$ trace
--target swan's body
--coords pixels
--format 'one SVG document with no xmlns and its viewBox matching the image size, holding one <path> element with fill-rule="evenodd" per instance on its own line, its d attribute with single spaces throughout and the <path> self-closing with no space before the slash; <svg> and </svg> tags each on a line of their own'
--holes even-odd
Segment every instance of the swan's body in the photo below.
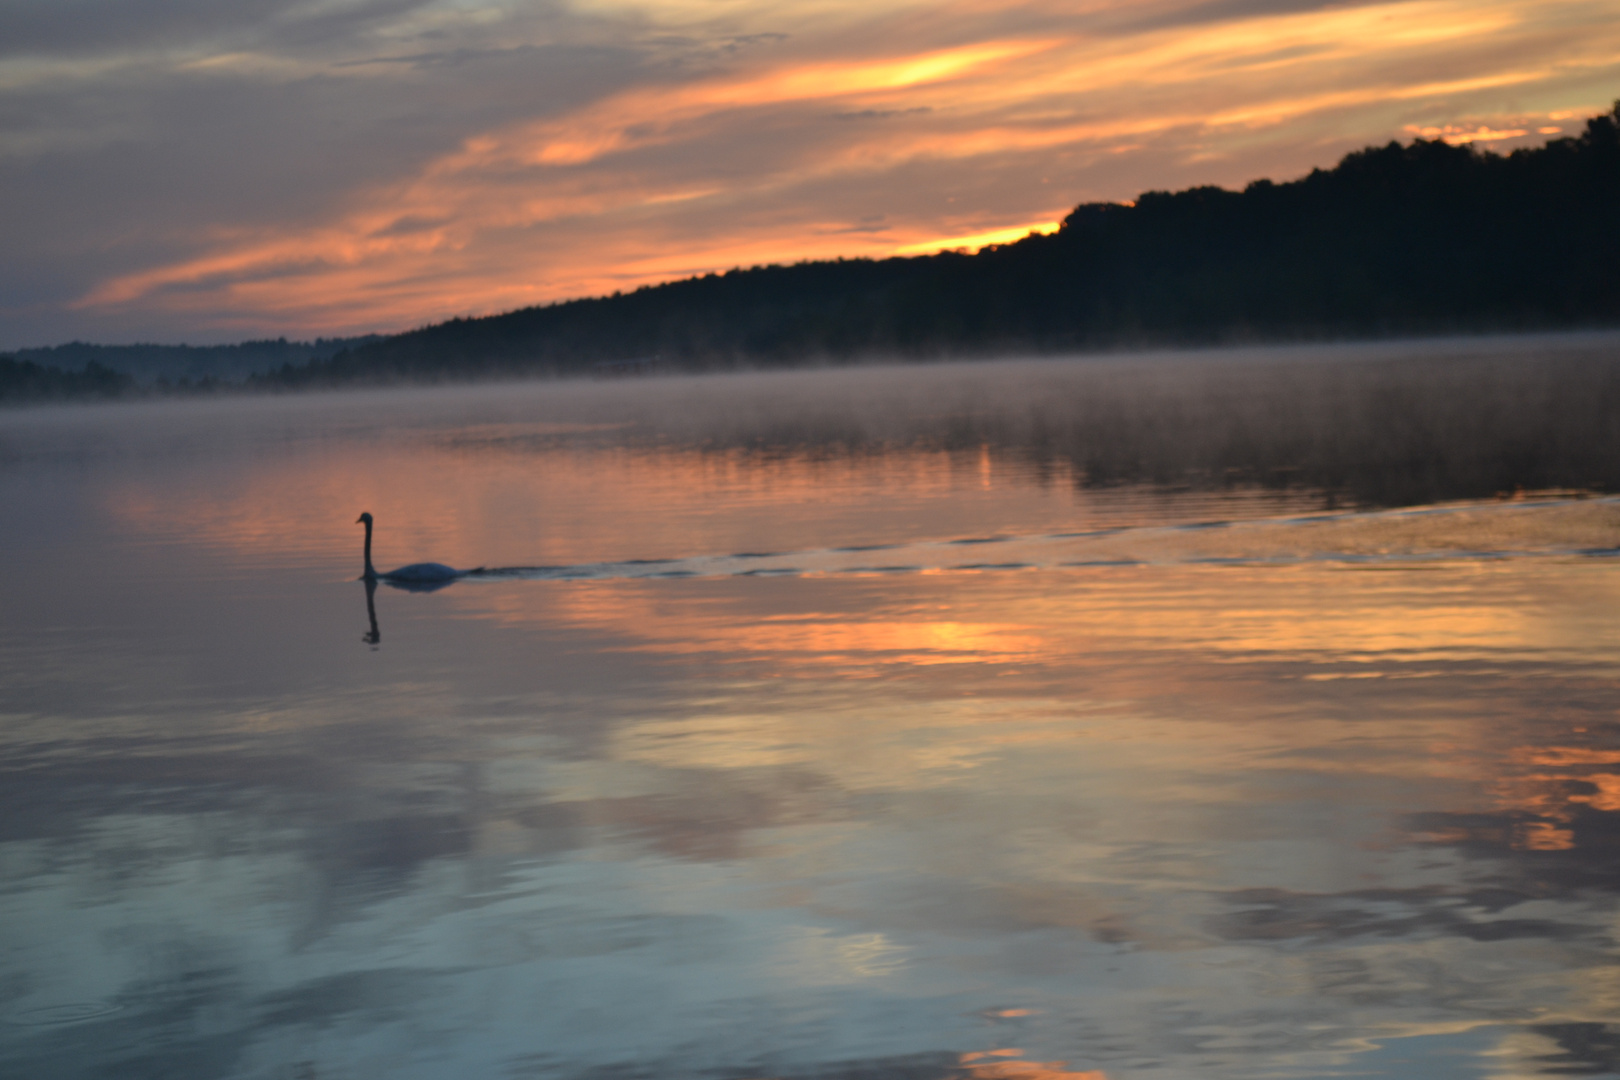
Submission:
<svg viewBox="0 0 1620 1080">
<path fill-rule="evenodd" d="M 365 524 L 364 567 L 362 579 L 371 582 L 381 581 L 409 588 L 435 587 L 466 576 L 474 571 L 458 570 L 445 564 L 430 562 L 410 564 L 385 573 L 377 572 L 372 562 L 371 553 L 373 518 L 369 512 L 363 512 L 356 522 Z"/>
<path fill-rule="evenodd" d="M 407 565 L 376 576 L 381 580 L 408 582 L 420 582 L 441 581 L 463 576 L 468 573 L 440 563 L 426 562 Z"/>
</svg>

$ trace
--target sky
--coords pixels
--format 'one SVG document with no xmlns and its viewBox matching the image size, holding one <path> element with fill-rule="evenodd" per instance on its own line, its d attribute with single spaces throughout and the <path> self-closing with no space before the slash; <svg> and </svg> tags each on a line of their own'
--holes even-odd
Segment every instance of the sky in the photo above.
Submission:
<svg viewBox="0 0 1620 1080">
<path fill-rule="evenodd" d="M 971 248 L 1051 228 L 1078 202 L 1130 199 L 1142 191 L 1296 177 L 1363 145 L 1422 137 L 1481 142 L 1501 151 L 1573 133 L 1620 95 L 1620 11 L 1615 0 L 1024 0 L 144 0 L 7 0 L 0 20 L 0 349 L 83 341 L 203 343 L 391 331 L 748 265 Z"/>
</svg>

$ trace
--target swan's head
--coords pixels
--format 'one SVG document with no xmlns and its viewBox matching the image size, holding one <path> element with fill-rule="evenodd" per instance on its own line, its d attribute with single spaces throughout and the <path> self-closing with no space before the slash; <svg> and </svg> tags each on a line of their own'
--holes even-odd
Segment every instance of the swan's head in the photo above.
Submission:
<svg viewBox="0 0 1620 1080">
<path fill-rule="evenodd" d="M 364 512 L 357 518 L 356 523 L 357 524 L 363 523 L 368 525 L 372 524 L 373 520 L 372 515 L 368 512 Z"/>
</svg>

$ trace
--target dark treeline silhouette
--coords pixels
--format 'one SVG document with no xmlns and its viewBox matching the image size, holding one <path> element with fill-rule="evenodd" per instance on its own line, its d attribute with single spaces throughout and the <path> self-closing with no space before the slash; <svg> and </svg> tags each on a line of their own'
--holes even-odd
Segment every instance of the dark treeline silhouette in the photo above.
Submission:
<svg viewBox="0 0 1620 1080">
<path fill-rule="evenodd" d="M 382 340 L 378 334 L 354 338 L 321 338 L 314 341 L 290 341 L 284 337 L 221 345 L 173 345 L 151 344 L 106 345 L 76 342 L 55 346 L 14 350 L 16 359 L 63 370 L 78 370 L 90 363 L 132 376 L 135 384 L 165 389 L 206 387 L 216 383 L 240 382 L 248 377 L 292 364 L 297 365 L 327 358 L 343 350 Z"/>
<path fill-rule="evenodd" d="M 658 356 L 665 366 L 701 368 L 889 357 L 971 356 L 1006 351 L 1044 352 L 1132 345 L 1316 339 L 1620 324 L 1620 106 L 1589 120 L 1582 134 L 1504 155 L 1428 140 L 1363 149 L 1293 182 L 1256 181 L 1239 193 L 1215 187 L 1143 194 L 1132 204 L 1084 204 L 1073 210 L 1058 232 L 965 254 L 756 267 L 477 319 L 456 319 L 255 377 L 259 385 L 280 386 L 580 372 L 632 358 Z"/>
<path fill-rule="evenodd" d="M 29 403 L 68 399 L 109 398 L 125 395 L 133 389 L 134 381 L 130 376 L 92 362 L 79 371 L 64 370 L 18 359 L 0 354 L 0 403 Z"/>
</svg>

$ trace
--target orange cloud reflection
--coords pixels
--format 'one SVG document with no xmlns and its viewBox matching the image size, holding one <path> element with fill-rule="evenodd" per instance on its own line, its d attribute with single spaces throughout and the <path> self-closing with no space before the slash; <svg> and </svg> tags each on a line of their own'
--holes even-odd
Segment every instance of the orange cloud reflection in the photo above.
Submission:
<svg viewBox="0 0 1620 1080">
<path fill-rule="evenodd" d="M 1103 1070 L 1071 1071 L 1067 1062 L 984 1061 L 985 1057 L 1022 1054 L 1021 1050 L 997 1050 L 963 1054 L 959 1060 L 967 1075 L 975 1080 L 1109 1080 Z"/>
<path fill-rule="evenodd" d="M 1606 560 L 1544 559 L 1355 570 L 1318 563 L 1285 566 L 1156 565 L 790 578 L 466 582 L 427 599 L 377 596 L 384 637 L 408 604 L 437 634 L 498 636 L 519 656 L 528 641 L 580 657 L 583 679 L 604 654 L 663 688 L 646 715 L 618 724 L 607 741 L 616 760 L 687 771 L 804 769 L 851 789 L 952 788 L 1014 761 L 1069 755 L 1099 804 L 1231 805 L 1244 811 L 1291 797 L 1291 776 L 1374 787 L 1380 815 L 1422 809 L 1486 814 L 1489 840 L 1529 852 L 1577 846 L 1591 814 L 1620 812 L 1620 750 L 1583 737 L 1592 703 L 1612 697 L 1620 577 Z M 359 509 L 379 514 L 379 563 L 434 558 L 461 565 L 530 566 L 959 535 L 963 520 L 1016 522 L 1049 496 L 1037 486 L 998 481 L 990 458 L 919 453 L 861 458 L 859 464 L 562 445 L 523 452 L 499 448 L 557 430 L 518 422 L 467 428 L 459 441 L 436 441 L 429 430 L 210 471 L 204 462 L 168 488 L 133 473 L 107 497 L 110 525 L 159 543 L 174 537 L 194 564 L 322 574 L 334 589 L 359 571 Z M 1448 522 L 1450 517 L 1367 516 L 1341 526 L 1376 530 L 1368 545 Z M 965 1060 L 987 1080 L 1064 1075 L 1065 1066 L 984 1059 Z M 1065 899 L 1028 902 L 1042 921 L 1091 926 L 1109 914 Z M 1154 543 L 1215 543 L 1211 531 L 1147 530 L 1124 539 L 1151 559 Z M 278 405 L 364 414 L 368 398 L 357 394 Z M 1111 777 L 1152 777 L 1152 793 L 1108 790 Z M 1427 842 L 1465 842 L 1472 827 L 1438 824 Z M 1357 821 L 1369 844 L 1392 842 L 1384 819 Z M 663 810 L 642 802 L 620 808 L 630 821 L 652 820 Z M 1549 671 L 1570 693 L 1548 701 Z M 1216 532 L 1228 540 L 1260 535 L 1237 526 Z M 1465 535 L 1490 536 L 1486 523 L 1469 519 Z"/>
<path fill-rule="evenodd" d="M 1604 812 L 1620 812 L 1620 773 L 1612 770 L 1620 761 L 1620 751 L 1587 747 L 1554 745 L 1517 747 L 1506 758 L 1508 767 L 1494 783 L 1497 807 L 1521 816 L 1510 842 L 1517 849 L 1539 851 L 1569 850 L 1575 846 L 1575 832 L 1568 827 L 1582 807 Z"/>
<path fill-rule="evenodd" d="M 1017 624 L 967 623 L 948 621 L 875 621 L 847 622 L 801 617 L 788 622 L 775 621 L 754 625 L 740 638 L 728 633 L 705 640 L 702 636 L 650 646 L 664 652 L 731 650 L 801 656 L 809 662 L 846 661 L 858 657 L 884 657 L 888 662 L 922 665 L 971 662 L 1010 662 L 1040 653 L 1042 640 Z"/>
</svg>

